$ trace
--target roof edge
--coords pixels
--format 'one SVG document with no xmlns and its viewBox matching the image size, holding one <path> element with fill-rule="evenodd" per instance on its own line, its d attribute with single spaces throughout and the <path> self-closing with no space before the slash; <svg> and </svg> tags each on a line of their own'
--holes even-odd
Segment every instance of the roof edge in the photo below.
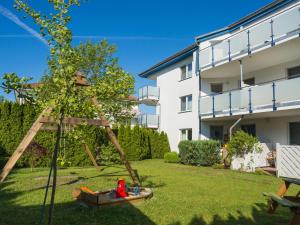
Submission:
<svg viewBox="0 0 300 225">
<path fill-rule="evenodd" d="M 191 55 L 198 47 L 199 46 L 195 43 L 191 45 L 176 53 L 169 57 L 158 63 L 146 70 L 138 74 L 138 76 L 145 78 L 147 78 L 157 72 L 179 61 Z"/>
<path fill-rule="evenodd" d="M 266 15 L 273 12 L 278 9 L 290 3 L 295 1 L 296 2 L 298 0 L 277 0 L 275 1 L 270 3 L 251 13 L 237 21 L 223 28 L 195 37 L 195 41 L 198 42 L 209 40 L 211 38 L 217 37 L 222 35 L 233 31 L 237 29 L 241 26 L 246 25 L 256 20 L 257 20 Z"/>
</svg>

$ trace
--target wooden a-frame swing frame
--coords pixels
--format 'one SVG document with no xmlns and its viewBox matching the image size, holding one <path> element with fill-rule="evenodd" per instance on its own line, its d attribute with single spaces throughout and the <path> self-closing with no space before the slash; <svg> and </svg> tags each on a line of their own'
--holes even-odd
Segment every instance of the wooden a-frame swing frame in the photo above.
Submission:
<svg viewBox="0 0 300 225">
<path fill-rule="evenodd" d="M 34 138 L 40 130 L 52 130 L 56 128 L 58 123 L 54 118 L 49 116 L 52 112 L 52 108 L 45 108 L 41 113 L 31 127 L 20 143 L 15 151 L 9 159 L 2 171 L 0 175 L 0 183 L 3 183 L 5 179 L 14 167 L 18 160 L 20 158 Z M 71 117 L 65 118 L 61 123 L 66 124 L 73 126 L 84 124 L 96 126 L 103 126 L 105 129 L 110 140 L 115 147 L 130 176 L 132 179 L 135 186 L 140 186 L 140 184 L 136 171 L 132 169 L 124 151 L 120 145 L 114 133 L 111 128 L 109 123 L 105 116 L 98 110 L 98 115 L 99 119 L 87 119 Z M 81 142 L 85 151 L 89 157 L 95 167 L 98 169 L 99 167 L 93 155 L 85 141 L 81 138 Z M 85 77 L 77 72 L 76 77 L 76 85 L 79 86 L 88 87 L 89 85 Z M 95 97 L 91 99 L 93 104 L 96 106 L 99 104 Z M 43 84 L 38 83 L 36 84 L 30 84 L 29 87 L 34 88 Z M 135 97 L 131 96 L 128 100 L 135 101 Z M 50 127 L 46 127 L 46 125 L 50 125 Z"/>
</svg>

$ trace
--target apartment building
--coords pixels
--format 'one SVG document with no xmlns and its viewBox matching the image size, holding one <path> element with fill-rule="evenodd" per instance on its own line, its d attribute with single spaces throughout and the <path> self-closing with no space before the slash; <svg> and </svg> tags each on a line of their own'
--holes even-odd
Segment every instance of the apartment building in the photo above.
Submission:
<svg viewBox="0 0 300 225">
<path fill-rule="evenodd" d="M 139 116 L 139 123 L 144 126 L 165 131 L 168 135 L 172 150 L 178 150 L 178 143 L 182 140 L 215 139 L 225 142 L 234 130 L 241 129 L 256 136 L 270 149 L 275 148 L 276 143 L 287 145 L 300 145 L 300 0 L 277 0 L 224 28 L 196 37 L 194 44 L 171 56 L 138 75 L 148 79 L 156 80 L 157 87 L 148 86 L 139 88 L 138 98 L 142 103 L 156 108 L 156 115 L 150 115 L 144 114 Z"/>
</svg>

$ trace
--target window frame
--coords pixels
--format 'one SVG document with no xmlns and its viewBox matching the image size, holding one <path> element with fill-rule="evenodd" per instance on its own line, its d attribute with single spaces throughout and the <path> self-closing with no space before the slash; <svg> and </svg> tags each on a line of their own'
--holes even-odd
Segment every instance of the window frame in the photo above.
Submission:
<svg viewBox="0 0 300 225">
<path fill-rule="evenodd" d="M 296 124 L 294 123 L 299 124 L 300 124 L 300 121 L 296 121 L 294 122 L 289 122 L 288 125 L 288 139 L 289 145 L 294 145 L 296 144 L 292 144 L 291 141 L 291 124 Z"/>
<path fill-rule="evenodd" d="M 224 91 L 223 87 L 223 83 L 210 83 L 210 92 L 213 94 L 222 94 Z M 214 86 L 215 85 L 221 85 L 222 89 L 221 87 L 222 91 L 220 92 L 213 92 L 212 90 L 212 86 Z"/>
<path fill-rule="evenodd" d="M 295 66 L 291 67 L 290 67 L 286 69 L 286 73 L 287 79 L 291 79 L 298 78 L 300 77 L 300 74 L 296 74 L 296 75 L 289 76 L 289 71 L 293 69 L 300 68 L 300 65 Z"/>
<path fill-rule="evenodd" d="M 188 63 L 180 67 L 180 80 L 178 81 L 182 81 L 192 78 L 193 70 L 193 65 L 191 61 L 190 63 Z M 185 72 L 185 76 L 183 78 L 183 71 Z M 189 70 L 189 66 L 190 68 L 192 70 Z"/>
<path fill-rule="evenodd" d="M 180 129 L 180 141 L 182 141 L 186 140 L 191 141 L 192 139 L 192 135 L 193 133 L 192 128 L 183 128 L 185 129 Z M 187 132 L 184 134 L 186 135 L 186 139 L 183 139 L 183 132 Z M 190 140 L 189 137 L 189 131 L 190 133 Z"/>
<path fill-rule="evenodd" d="M 193 99 L 192 94 L 188 95 L 182 96 L 180 98 L 180 113 L 189 112 L 191 112 L 193 107 L 192 108 Z M 186 109 L 182 110 L 183 101 L 181 100 L 185 99 L 185 108 Z M 190 104 L 187 104 L 190 102 L 188 101 L 189 99 L 190 96 L 191 98 Z M 190 105 L 190 108 L 187 107 Z"/>
</svg>

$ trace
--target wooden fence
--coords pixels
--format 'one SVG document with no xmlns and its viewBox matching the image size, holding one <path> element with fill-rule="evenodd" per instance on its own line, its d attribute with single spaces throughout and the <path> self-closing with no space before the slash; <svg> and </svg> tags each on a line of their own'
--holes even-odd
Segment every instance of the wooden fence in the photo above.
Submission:
<svg viewBox="0 0 300 225">
<path fill-rule="evenodd" d="M 276 163 L 277 171 L 277 175 L 280 177 L 284 177 L 291 178 L 300 179 L 300 146 L 286 145 L 282 145 L 278 144 L 276 145 L 277 157 Z"/>
</svg>

